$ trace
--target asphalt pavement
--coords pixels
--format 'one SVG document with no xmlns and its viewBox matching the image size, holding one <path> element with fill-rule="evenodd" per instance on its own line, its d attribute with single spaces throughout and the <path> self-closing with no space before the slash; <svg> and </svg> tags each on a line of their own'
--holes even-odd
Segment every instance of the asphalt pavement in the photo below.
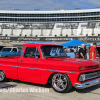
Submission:
<svg viewBox="0 0 100 100">
<path fill-rule="evenodd" d="M 58 93 L 53 90 L 50 85 L 51 84 L 48 84 L 44 86 L 45 85 L 40 85 L 31 83 L 23 82 L 14 80 L 10 80 L 6 82 L 0 82 L 0 100 L 100 100 L 100 84 L 96 85 L 92 87 L 87 88 L 82 90 L 78 90 L 74 88 L 72 88 L 72 90 L 68 93 Z"/>
</svg>

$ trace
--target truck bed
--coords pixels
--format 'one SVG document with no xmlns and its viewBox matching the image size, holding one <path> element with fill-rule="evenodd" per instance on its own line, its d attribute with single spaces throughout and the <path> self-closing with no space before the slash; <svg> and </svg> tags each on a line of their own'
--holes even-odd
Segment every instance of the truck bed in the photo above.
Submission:
<svg viewBox="0 0 100 100">
<path fill-rule="evenodd" d="M 19 56 L 16 56 L 12 57 L 0 57 L 0 59 L 16 59 L 21 58 Z"/>
<path fill-rule="evenodd" d="M 18 74 L 17 73 L 18 69 L 17 71 L 18 65 L 18 58 L 21 58 L 17 56 L 13 56 L 15 57 L 0 57 L 0 70 L 3 70 L 7 78 L 16 79 L 18 79 Z M 9 72 L 10 72 L 10 73 L 9 74 Z"/>
</svg>

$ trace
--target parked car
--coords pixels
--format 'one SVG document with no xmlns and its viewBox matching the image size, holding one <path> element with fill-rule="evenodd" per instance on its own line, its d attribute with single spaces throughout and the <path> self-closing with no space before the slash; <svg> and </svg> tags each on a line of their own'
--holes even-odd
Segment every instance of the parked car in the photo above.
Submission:
<svg viewBox="0 0 100 100">
<path fill-rule="evenodd" d="M 84 59 L 71 58 L 67 57 L 62 45 L 50 44 L 41 44 L 33 43 L 29 43 L 27 44 L 23 44 L 23 49 L 22 49 L 20 57 L 0 57 L 0 82 L 5 80 L 6 78 L 19 80 L 22 81 L 29 82 L 46 85 L 48 82 L 51 83 L 53 89 L 58 92 L 67 92 L 69 91 L 74 87 L 78 89 L 83 89 L 100 83 L 100 62 Z M 51 55 L 52 50 L 55 50 L 55 54 Z M 57 52 L 59 49 L 59 55 Z"/>
<path fill-rule="evenodd" d="M 20 56 L 21 52 L 20 48 L 14 47 L 3 47 L 1 51 L 0 52 L 0 57 L 13 56 Z"/>
</svg>

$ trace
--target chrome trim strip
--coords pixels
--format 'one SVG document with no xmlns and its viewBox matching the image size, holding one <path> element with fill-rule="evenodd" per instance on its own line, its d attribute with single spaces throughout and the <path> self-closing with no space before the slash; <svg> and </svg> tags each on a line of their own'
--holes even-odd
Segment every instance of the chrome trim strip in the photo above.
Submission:
<svg viewBox="0 0 100 100">
<path fill-rule="evenodd" d="M 35 68 L 23 67 L 18 67 L 21 68 L 31 69 L 42 70 L 39 68 Z"/>
<path fill-rule="evenodd" d="M 0 66 L 4 66 L 15 67 L 23 68 L 30 69 L 41 70 L 50 71 L 63 72 L 70 73 L 74 73 L 76 72 L 64 71 L 56 70 L 46 69 L 34 68 L 24 67 L 18 66 L 6 65 L 0 64 Z"/>
<path fill-rule="evenodd" d="M 76 72 L 64 71 L 57 70 L 45 69 L 35 68 L 23 67 L 19 66 L 19 68 L 23 68 L 32 69 L 41 70 L 50 71 L 63 72 L 71 73 L 75 73 Z"/>
<path fill-rule="evenodd" d="M 94 79 L 94 80 L 82 83 L 74 83 L 75 88 L 79 89 L 83 89 L 88 87 L 96 85 L 100 83 L 100 78 L 96 78 L 98 79 Z"/>
<path fill-rule="evenodd" d="M 0 66 L 5 66 L 14 67 L 18 67 L 18 66 L 6 65 L 0 64 Z"/>
</svg>

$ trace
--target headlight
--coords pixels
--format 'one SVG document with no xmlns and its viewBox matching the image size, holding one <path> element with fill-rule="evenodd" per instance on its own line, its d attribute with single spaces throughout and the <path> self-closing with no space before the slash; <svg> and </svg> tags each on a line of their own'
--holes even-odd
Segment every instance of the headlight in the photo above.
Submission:
<svg viewBox="0 0 100 100">
<path fill-rule="evenodd" d="M 85 74 L 81 74 L 79 78 L 79 81 L 83 81 L 81 82 L 85 81 Z"/>
<path fill-rule="evenodd" d="M 84 66 L 80 67 L 81 70 L 86 68 L 84 67 L 86 66 Z"/>
</svg>

